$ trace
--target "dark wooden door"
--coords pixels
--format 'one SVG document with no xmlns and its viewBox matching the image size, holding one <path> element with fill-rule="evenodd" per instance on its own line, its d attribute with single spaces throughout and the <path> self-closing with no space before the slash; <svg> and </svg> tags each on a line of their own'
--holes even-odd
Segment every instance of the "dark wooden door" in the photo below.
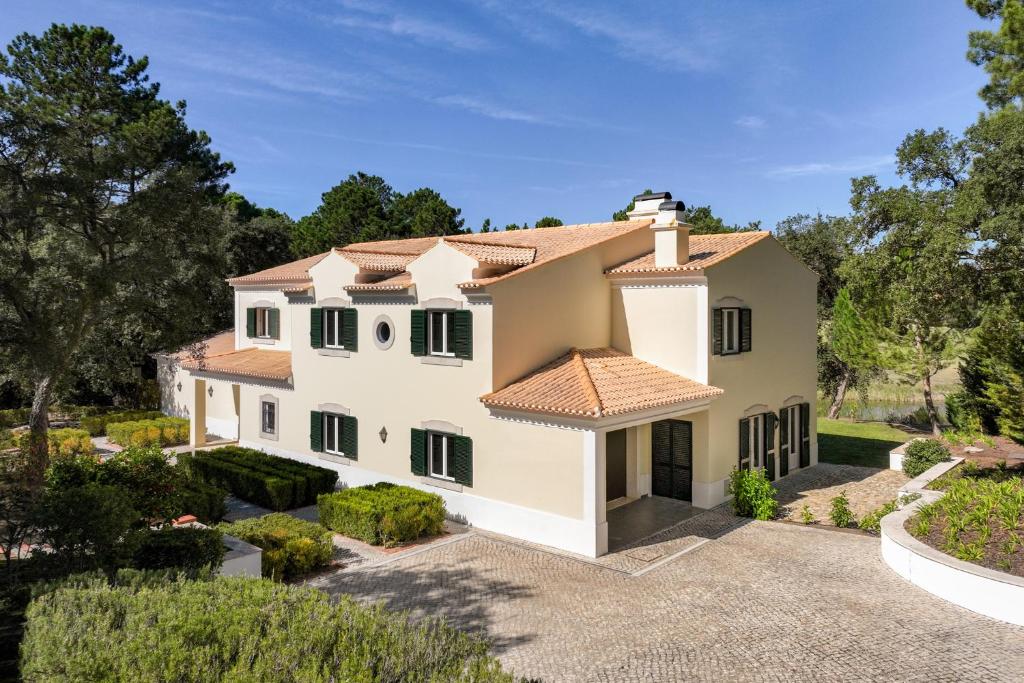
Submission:
<svg viewBox="0 0 1024 683">
<path fill-rule="evenodd" d="M 652 423 L 652 489 L 654 495 L 688 501 L 692 500 L 692 422 L 677 420 L 665 420 Z"/>
<path fill-rule="evenodd" d="M 608 432 L 606 436 L 606 499 L 610 501 L 627 496 L 627 464 L 626 429 Z"/>
</svg>

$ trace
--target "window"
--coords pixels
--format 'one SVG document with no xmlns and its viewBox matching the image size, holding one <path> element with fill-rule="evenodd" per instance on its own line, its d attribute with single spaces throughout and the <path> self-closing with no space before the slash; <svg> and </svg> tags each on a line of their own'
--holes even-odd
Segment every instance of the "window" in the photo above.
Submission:
<svg viewBox="0 0 1024 683">
<path fill-rule="evenodd" d="M 765 414 L 761 414 L 740 420 L 740 428 L 739 469 L 759 469 L 765 465 L 765 442 L 764 438 L 765 420 Z"/>
<path fill-rule="evenodd" d="M 272 338 L 271 313 L 271 308 L 256 308 L 256 338 Z"/>
<path fill-rule="evenodd" d="M 335 455 L 344 455 L 343 446 L 343 437 L 344 421 L 342 416 L 329 413 L 324 413 L 323 446 L 325 452 Z"/>
<path fill-rule="evenodd" d="M 433 310 L 427 312 L 428 322 L 428 346 L 429 354 L 435 356 L 455 356 L 455 318 L 454 311 L 446 310 Z"/>
<path fill-rule="evenodd" d="M 428 431 L 429 474 L 433 477 L 455 481 L 455 456 L 454 435 Z"/>
<path fill-rule="evenodd" d="M 265 434 L 276 434 L 276 403 L 269 401 L 261 401 L 261 432 Z"/>
<path fill-rule="evenodd" d="M 722 354 L 734 354 L 740 352 L 739 328 L 739 308 L 728 308 L 722 309 Z"/>
<path fill-rule="evenodd" d="M 323 309 L 324 347 L 338 349 L 344 348 L 342 331 L 343 329 L 343 322 L 342 309 Z"/>
<path fill-rule="evenodd" d="M 382 321 L 377 324 L 375 332 L 376 339 L 380 346 L 385 347 L 389 345 L 392 337 L 392 331 L 390 323 L 386 321 Z"/>
</svg>

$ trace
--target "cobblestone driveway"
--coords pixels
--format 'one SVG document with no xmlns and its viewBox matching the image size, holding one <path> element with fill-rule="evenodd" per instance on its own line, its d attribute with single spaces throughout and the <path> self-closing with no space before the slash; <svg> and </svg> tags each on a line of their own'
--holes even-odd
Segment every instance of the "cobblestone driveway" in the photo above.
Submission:
<svg viewBox="0 0 1024 683">
<path fill-rule="evenodd" d="M 794 680 L 799 681 L 1024 681 L 1024 630 L 987 619 L 939 600 L 901 580 L 881 562 L 876 538 L 775 523 L 747 522 L 646 573 L 636 576 L 478 532 L 383 565 L 319 578 L 315 583 L 332 593 L 351 593 L 363 600 L 382 600 L 393 609 L 412 609 L 418 614 L 445 614 L 459 627 L 487 634 L 503 662 L 518 673 L 554 681 Z"/>
</svg>

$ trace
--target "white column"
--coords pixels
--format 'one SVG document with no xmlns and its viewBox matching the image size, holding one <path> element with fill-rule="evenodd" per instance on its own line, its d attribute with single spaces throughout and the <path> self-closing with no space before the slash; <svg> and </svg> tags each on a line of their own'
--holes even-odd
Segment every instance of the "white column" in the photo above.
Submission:
<svg viewBox="0 0 1024 683">
<path fill-rule="evenodd" d="M 194 388 L 193 409 L 190 418 L 190 444 L 193 448 L 205 445 L 206 421 L 206 384 L 205 380 L 199 379 L 193 379 Z"/>
<path fill-rule="evenodd" d="M 583 453 L 583 519 L 588 536 L 585 540 L 585 554 L 594 557 L 606 554 L 608 545 L 608 534 L 606 514 L 606 447 L 604 431 L 590 430 L 584 432 Z"/>
</svg>

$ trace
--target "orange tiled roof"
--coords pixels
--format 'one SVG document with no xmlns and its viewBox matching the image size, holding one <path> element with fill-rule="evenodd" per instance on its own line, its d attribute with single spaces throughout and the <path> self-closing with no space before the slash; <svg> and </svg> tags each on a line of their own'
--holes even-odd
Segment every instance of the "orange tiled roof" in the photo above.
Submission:
<svg viewBox="0 0 1024 683">
<path fill-rule="evenodd" d="M 193 344 L 187 345 L 170 355 L 175 359 L 180 360 L 218 355 L 233 351 L 235 347 L 235 334 L 234 329 L 230 329 Z"/>
<path fill-rule="evenodd" d="M 702 270 L 720 262 L 769 236 L 770 232 L 762 231 L 702 235 L 690 235 L 689 240 L 689 260 L 685 265 L 666 268 L 655 267 L 655 259 L 653 251 L 619 265 L 605 272 L 609 275 L 655 273 L 665 273 Z"/>
<path fill-rule="evenodd" d="M 304 284 L 311 283 L 311 278 L 309 274 L 309 269 L 324 259 L 330 252 L 316 255 L 247 275 L 231 278 L 227 280 L 230 285 L 297 284 Z"/>
<path fill-rule="evenodd" d="M 216 373 L 278 381 L 285 381 L 291 378 L 291 353 L 286 351 L 275 351 L 253 348 L 248 348 L 242 350 L 207 356 L 200 358 L 190 358 L 181 362 L 182 367 L 189 370 Z"/>
<path fill-rule="evenodd" d="M 388 272 L 403 272 L 407 266 L 417 255 L 409 254 L 358 251 L 346 248 L 338 251 L 342 256 L 356 265 L 362 270 Z"/>
<path fill-rule="evenodd" d="M 413 285 L 411 274 L 407 272 L 404 272 L 373 282 L 353 284 L 345 286 L 344 289 L 349 292 L 372 291 L 397 291 L 407 289 Z"/>
<path fill-rule="evenodd" d="M 478 261 L 490 264 L 520 266 L 528 265 L 534 261 L 537 251 L 536 247 L 499 244 L 485 244 L 451 238 L 446 238 L 445 242 L 459 251 Z"/>
<path fill-rule="evenodd" d="M 724 390 L 691 380 L 612 348 L 574 349 L 509 386 L 481 397 L 481 402 L 490 407 L 593 418 L 623 414 L 650 408 L 719 396 Z"/>
</svg>

